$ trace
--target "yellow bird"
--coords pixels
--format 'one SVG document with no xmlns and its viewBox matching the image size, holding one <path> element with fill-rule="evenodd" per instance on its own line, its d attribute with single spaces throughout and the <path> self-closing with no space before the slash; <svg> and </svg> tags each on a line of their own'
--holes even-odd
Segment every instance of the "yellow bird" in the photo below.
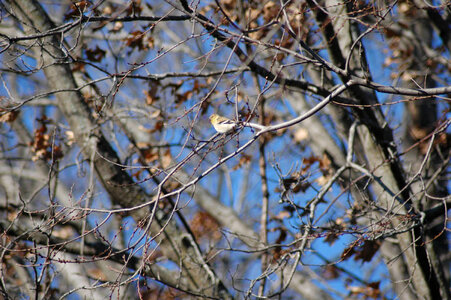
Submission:
<svg viewBox="0 0 451 300">
<path fill-rule="evenodd" d="M 232 130 L 237 127 L 237 122 L 234 121 L 230 119 L 220 116 L 216 114 L 212 114 L 209 118 L 211 123 L 215 129 L 218 133 L 226 133 Z"/>
</svg>

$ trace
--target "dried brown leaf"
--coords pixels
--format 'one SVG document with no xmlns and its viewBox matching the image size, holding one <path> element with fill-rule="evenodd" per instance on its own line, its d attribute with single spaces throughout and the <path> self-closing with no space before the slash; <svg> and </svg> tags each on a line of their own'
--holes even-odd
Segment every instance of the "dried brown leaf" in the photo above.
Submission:
<svg viewBox="0 0 451 300">
<path fill-rule="evenodd" d="M 100 62 L 104 57 L 106 53 L 106 51 L 101 49 L 98 45 L 97 45 L 95 49 L 86 49 L 85 52 L 87 59 L 93 62 Z"/>
<path fill-rule="evenodd" d="M 233 168 L 232 166 L 232 170 L 237 170 L 242 167 L 242 166 L 250 163 L 253 157 L 243 153 L 240 157 L 239 162 Z"/>
<path fill-rule="evenodd" d="M 164 169 L 166 169 L 171 165 L 172 161 L 172 156 L 169 149 L 167 149 L 163 154 L 161 157 L 161 164 Z"/>
<path fill-rule="evenodd" d="M 0 115 L 0 123 L 11 123 L 15 121 L 20 112 L 18 110 L 14 110 L 16 111 L 13 111 L 6 113 L 2 115 Z M 0 113 L 2 113 L 2 109 L 0 109 Z"/>
<path fill-rule="evenodd" d="M 199 211 L 194 216 L 190 223 L 190 226 L 196 238 L 204 238 L 211 239 L 214 241 L 218 241 L 221 239 L 222 235 L 220 231 L 220 223 L 211 215 L 207 212 Z"/>
<path fill-rule="evenodd" d="M 340 276 L 340 272 L 338 268 L 336 266 L 332 265 L 326 265 L 323 269 L 321 274 L 323 278 L 329 280 L 338 278 Z"/>
</svg>

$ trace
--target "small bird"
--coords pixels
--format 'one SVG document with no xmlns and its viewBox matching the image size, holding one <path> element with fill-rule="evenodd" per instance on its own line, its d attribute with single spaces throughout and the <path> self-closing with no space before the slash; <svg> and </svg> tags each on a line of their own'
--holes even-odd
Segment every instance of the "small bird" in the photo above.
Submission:
<svg viewBox="0 0 451 300">
<path fill-rule="evenodd" d="M 216 114 L 212 114 L 209 118 L 211 123 L 215 129 L 218 133 L 226 133 L 232 130 L 237 127 L 238 123 L 234 121 Z"/>
</svg>

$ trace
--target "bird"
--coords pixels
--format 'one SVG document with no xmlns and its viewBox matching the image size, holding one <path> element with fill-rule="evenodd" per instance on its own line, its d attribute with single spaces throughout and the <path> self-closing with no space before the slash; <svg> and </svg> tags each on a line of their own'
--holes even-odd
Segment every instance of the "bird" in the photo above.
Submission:
<svg viewBox="0 0 451 300">
<path fill-rule="evenodd" d="M 237 122 L 227 118 L 214 113 L 209 118 L 211 123 L 215 129 L 218 133 L 227 133 L 236 128 L 238 124 Z"/>
</svg>

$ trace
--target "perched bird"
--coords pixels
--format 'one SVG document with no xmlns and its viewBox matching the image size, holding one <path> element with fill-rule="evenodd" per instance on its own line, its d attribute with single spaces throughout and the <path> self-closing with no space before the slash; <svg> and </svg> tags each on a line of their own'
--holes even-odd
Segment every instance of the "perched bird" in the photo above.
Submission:
<svg viewBox="0 0 451 300">
<path fill-rule="evenodd" d="M 211 123 L 215 129 L 218 133 L 226 133 L 234 129 L 238 124 L 234 121 L 216 114 L 212 114 L 209 118 Z"/>
</svg>

